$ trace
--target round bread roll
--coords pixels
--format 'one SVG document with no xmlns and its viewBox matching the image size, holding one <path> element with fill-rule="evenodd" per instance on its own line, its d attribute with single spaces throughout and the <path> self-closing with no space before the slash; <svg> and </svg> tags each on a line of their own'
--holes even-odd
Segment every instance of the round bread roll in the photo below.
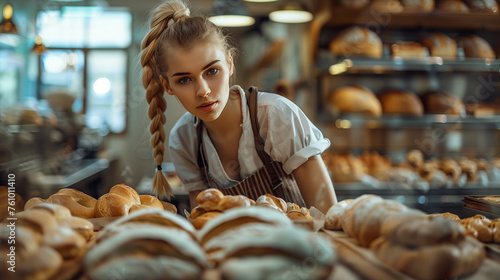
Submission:
<svg viewBox="0 0 500 280">
<path fill-rule="evenodd" d="M 403 6 L 399 0 L 373 0 L 370 5 L 370 9 L 374 11 L 386 12 L 391 13 L 400 13 L 404 10 Z"/>
<path fill-rule="evenodd" d="M 409 91 L 397 90 L 387 90 L 380 94 L 379 98 L 382 106 L 382 110 L 384 114 L 400 114 L 420 116 L 423 115 L 423 106 L 421 100 L 413 93 Z"/>
<path fill-rule="evenodd" d="M 209 221 L 220 215 L 223 212 L 215 211 L 209 211 L 202 214 L 191 220 L 192 225 L 198 230 L 199 230 Z"/>
<path fill-rule="evenodd" d="M 457 58 L 457 45 L 456 41 L 442 33 L 438 32 L 435 32 L 428 35 L 423 39 L 421 43 L 426 47 L 427 47 L 431 56 L 441 57 L 446 58 Z"/>
<path fill-rule="evenodd" d="M 116 217 L 128 215 L 131 207 L 135 204 L 141 204 L 140 196 L 134 189 L 124 184 L 117 184 L 111 188 L 109 192 L 101 196 L 97 201 L 95 205 L 94 212 L 96 218 L 103 217 Z"/>
<path fill-rule="evenodd" d="M 489 43 L 484 39 L 476 35 L 469 34 L 469 35 L 460 36 L 457 40 L 458 46 L 462 47 L 464 51 L 466 57 L 484 58 L 488 58 L 495 59 L 496 55 L 493 49 Z"/>
<path fill-rule="evenodd" d="M 382 57 L 383 51 L 383 46 L 382 41 L 376 33 L 364 27 L 349 27 L 336 36 L 330 43 L 329 48 L 334 54 L 347 57 L 356 56 L 364 56 L 376 58 Z"/>
<path fill-rule="evenodd" d="M 439 1 L 436 7 L 436 11 L 438 11 L 448 13 L 468 13 L 471 11 L 470 10 L 466 4 L 460 0 L 441 0 L 443 1 Z"/>
<path fill-rule="evenodd" d="M 205 190 L 204 190 L 199 193 L 196 198 L 197 205 L 204 209 L 206 211 L 214 211 L 219 210 L 219 204 L 224 195 L 222 192 L 214 188 L 210 188 Z"/>
<path fill-rule="evenodd" d="M 441 114 L 458 115 L 462 114 L 464 107 L 463 101 L 459 98 L 447 92 L 441 91 L 431 91 L 426 93 L 422 96 L 422 100 L 425 112 L 431 114 Z"/>
<path fill-rule="evenodd" d="M 336 263 L 337 255 L 332 243 L 324 236 L 295 227 L 279 226 L 281 227 L 269 226 L 267 230 L 251 231 L 252 230 L 239 232 L 238 238 L 229 239 L 226 248 L 224 259 L 219 267 L 223 278 L 228 280 L 235 279 L 292 279 L 296 277 L 291 267 L 302 267 L 305 262 L 313 264 L 305 269 L 301 269 L 301 278 L 306 279 L 327 279 L 332 272 Z"/>
<path fill-rule="evenodd" d="M 409 210 L 408 208 L 401 203 L 391 200 L 385 200 L 379 196 L 370 194 L 366 194 L 358 197 L 347 206 L 341 220 L 342 227 L 345 233 L 359 241 L 358 242 L 364 247 L 368 247 L 372 241 L 379 237 L 382 224 L 392 213 L 396 213 Z"/>
<path fill-rule="evenodd" d="M 405 11 L 409 11 L 413 12 L 417 11 L 420 12 L 431 12 L 434 10 L 435 6 L 435 1 L 433 0 L 401 0 L 402 3 Z"/>
<path fill-rule="evenodd" d="M 283 213 L 264 207 L 249 207 L 247 208 L 237 208 L 231 209 L 214 218 L 207 222 L 199 232 L 198 238 L 200 243 L 202 246 L 211 239 L 219 235 L 224 232 L 229 231 L 242 225 L 253 223 L 261 223 L 272 224 L 282 226 L 288 226 L 292 224 L 291 220 Z"/>
<path fill-rule="evenodd" d="M 356 113 L 363 114 L 370 117 L 377 117 L 381 115 L 382 109 L 380 102 L 371 90 L 365 87 L 358 85 L 353 85 L 351 86 L 343 86 L 335 89 L 328 97 L 327 103 L 335 112 L 344 113 Z"/>
<path fill-rule="evenodd" d="M 466 0 L 466 2 L 469 6 L 472 11 L 479 12 L 484 12 L 488 13 L 497 14 L 499 13 L 499 7 L 498 3 L 494 0 Z"/>
<path fill-rule="evenodd" d="M 265 206 L 273 208 L 283 213 L 287 213 L 288 211 L 288 207 L 286 202 L 281 198 L 275 196 L 271 194 L 264 194 L 266 195 L 261 195 L 256 201 L 256 206 L 261 206 L 265 205 Z"/>
<path fill-rule="evenodd" d="M 146 279 L 185 279 L 189 280 L 202 279 L 202 274 L 207 262 L 205 253 L 196 241 L 186 232 L 178 229 L 158 227 L 157 225 L 149 225 L 145 224 L 141 227 L 130 228 L 98 243 L 88 251 L 84 259 L 84 267 L 86 275 L 91 279 L 111 279 L 115 278 Z"/>
</svg>

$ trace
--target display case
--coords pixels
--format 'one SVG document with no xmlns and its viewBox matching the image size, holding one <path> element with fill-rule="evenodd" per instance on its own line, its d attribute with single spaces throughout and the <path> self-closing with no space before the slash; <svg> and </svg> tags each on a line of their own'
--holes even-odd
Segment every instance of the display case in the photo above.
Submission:
<svg viewBox="0 0 500 280">
<path fill-rule="evenodd" d="M 365 162 L 360 164 L 368 178 L 360 176 L 350 182 L 336 181 L 333 173 L 335 189 L 339 200 L 365 193 L 373 193 L 396 199 L 415 208 L 419 208 L 428 212 L 450 211 L 466 216 L 468 210 L 463 207 L 463 198 L 467 195 L 499 194 L 500 190 L 499 166 L 494 165 L 500 154 L 500 111 L 496 111 L 500 104 L 500 65 L 498 55 L 500 48 L 500 15 L 472 10 L 462 15 L 443 11 L 420 12 L 403 10 L 394 13 L 389 9 L 367 7 L 355 9 L 340 6 L 334 1 L 328 1 L 320 10 L 311 26 L 312 58 L 314 62 L 315 104 L 315 121 L 332 143 L 330 150 L 325 153 L 327 164 L 329 153 L 351 157 L 346 163 L 345 168 L 355 168 L 355 164 L 350 160 L 365 159 L 367 154 L 373 154 L 385 164 L 390 163 L 387 172 L 399 174 L 380 180 L 371 173 Z M 383 113 L 375 116 L 332 109 L 330 96 L 338 87 L 360 85 L 372 91 L 378 99 L 385 91 L 394 89 L 411 92 L 421 100 L 426 93 L 436 91 L 449 93 L 464 102 L 459 114 L 443 114 L 431 113 L 424 108 L 423 114 L 412 115 Z M 450 180 L 448 176 L 440 179 L 419 177 L 420 182 L 427 181 L 425 185 L 408 184 L 406 171 L 397 171 L 407 169 L 417 175 L 423 175 L 420 169 L 408 165 L 408 153 L 415 150 L 421 151 L 423 162 L 434 162 L 436 171 L 440 176 L 440 162 L 444 159 L 481 161 L 487 161 L 487 169 L 476 179 L 459 182 Z M 472 57 L 458 42 L 455 58 L 434 55 L 422 42 L 427 35 L 440 32 L 456 42 L 464 36 L 474 35 L 484 39 L 495 53 L 495 57 Z M 332 51 L 332 41 L 340 36 L 342 32 L 353 26 L 373 32 L 382 42 L 381 54 L 377 57 L 360 54 L 348 49 L 342 54 Z M 402 42 L 415 42 L 422 46 L 423 55 L 412 57 L 396 55 L 392 46 Z M 484 105 L 487 110 L 476 110 Z M 377 161 L 370 163 L 377 165 Z"/>
</svg>

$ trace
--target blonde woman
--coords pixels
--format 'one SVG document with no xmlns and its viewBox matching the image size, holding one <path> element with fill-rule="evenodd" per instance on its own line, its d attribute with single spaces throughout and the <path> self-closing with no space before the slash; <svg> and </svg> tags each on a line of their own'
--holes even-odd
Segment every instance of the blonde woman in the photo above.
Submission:
<svg viewBox="0 0 500 280">
<path fill-rule="evenodd" d="M 332 182 L 320 154 L 331 144 L 294 103 L 276 94 L 259 92 L 254 87 L 246 92 L 238 85 L 230 86 L 230 78 L 234 73 L 234 51 L 219 28 L 203 16 L 191 16 L 186 4 L 179 0 L 173 0 L 159 5 L 151 15 L 150 30 L 143 40 L 142 46 L 141 63 L 143 67 L 143 81 L 149 106 L 151 141 L 158 170 L 153 184 L 153 190 L 159 195 L 170 194 L 170 188 L 160 170 L 164 155 L 165 133 L 164 129 L 166 104 L 163 93 L 175 96 L 187 111 L 177 122 L 170 133 L 169 152 L 179 178 L 190 195 L 191 207 L 196 206 L 196 195 L 206 188 L 217 188 L 225 194 L 240 194 L 255 199 L 262 194 L 271 193 L 302 206 L 314 206 L 325 213 L 337 201 Z"/>
</svg>

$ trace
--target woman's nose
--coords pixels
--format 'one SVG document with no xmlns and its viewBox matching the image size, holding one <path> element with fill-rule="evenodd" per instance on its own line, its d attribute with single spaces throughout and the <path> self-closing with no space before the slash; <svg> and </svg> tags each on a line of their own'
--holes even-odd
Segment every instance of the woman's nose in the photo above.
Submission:
<svg viewBox="0 0 500 280">
<path fill-rule="evenodd" d="M 199 79 L 197 90 L 197 95 L 201 97 L 205 97 L 209 95 L 210 93 L 210 89 L 206 80 L 204 79 Z"/>
</svg>

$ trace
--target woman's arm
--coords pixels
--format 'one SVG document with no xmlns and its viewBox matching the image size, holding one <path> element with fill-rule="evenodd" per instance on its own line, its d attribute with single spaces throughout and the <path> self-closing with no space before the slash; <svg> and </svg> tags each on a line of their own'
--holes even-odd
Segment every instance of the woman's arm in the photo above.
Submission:
<svg viewBox="0 0 500 280">
<path fill-rule="evenodd" d="M 333 184 L 326 167 L 320 155 L 317 155 L 309 158 L 306 162 L 295 169 L 292 173 L 297 183 L 303 197 L 306 203 L 307 207 L 313 206 L 324 213 L 326 213 L 333 204 L 337 203 L 337 199 L 334 190 Z"/>
</svg>

